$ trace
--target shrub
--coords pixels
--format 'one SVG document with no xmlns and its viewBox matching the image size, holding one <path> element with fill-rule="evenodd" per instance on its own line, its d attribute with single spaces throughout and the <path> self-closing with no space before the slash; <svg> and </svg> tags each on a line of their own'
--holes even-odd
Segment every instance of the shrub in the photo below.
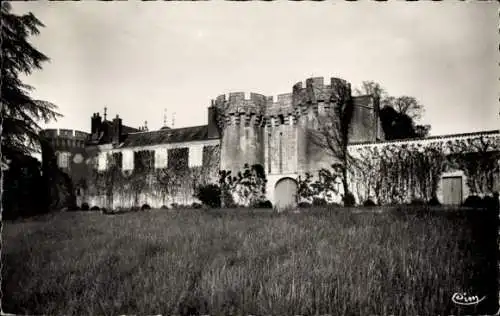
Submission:
<svg viewBox="0 0 500 316">
<path fill-rule="evenodd" d="M 496 198 L 492 196 L 485 196 L 483 200 L 483 206 L 486 208 L 493 210 L 495 210 L 497 204 L 498 198 Z"/>
<path fill-rule="evenodd" d="M 202 208 L 202 204 L 195 202 L 194 201 L 191 205 L 191 208 L 196 209 L 200 209 Z"/>
<path fill-rule="evenodd" d="M 349 207 L 355 206 L 355 198 L 353 194 L 351 192 L 347 192 L 343 198 L 343 200 L 344 206 Z"/>
<path fill-rule="evenodd" d="M 196 190 L 195 197 L 199 199 L 203 204 L 208 206 L 212 208 L 219 208 L 221 205 L 221 191 L 219 186 L 215 184 L 210 184 L 203 186 L 199 186 Z"/>
<path fill-rule="evenodd" d="M 137 206 L 132 206 L 132 208 L 131 206 L 129 210 L 132 211 L 138 211 L 141 209 Z"/>
<path fill-rule="evenodd" d="M 363 206 L 367 207 L 371 207 L 376 206 L 376 203 L 371 199 L 367 199 L 363 204 Z"/>
<path fill-rule="evenodd" d="M 147 210 L 151 210 L 151 209 L 150 205 L 146 204 L 144 204 L 142 205 L 140 210 L 142 211 Z"/>
<path fill-rule="evenodd" d="M 413 199 L 410 203 L 410 205 L 415 206 L 422 206 L 426 204 L 424 200 L 420 199 Z"/>
<path fill-rule="evenodd" d="M 441 204 L 438 199 L 438 198 L 434 196 L 434 197 L 431 198 L 428 203 L 429 206 L 440 206 Z"/>
<path fill-rule="evenodd" d="M 483 200 L 481 197 L 473 195 L 470 196 L 464 201 L 463 206 L 475 208 L 479 208 L 483 207 Z"/>
<path fill-rule="evenodd" d="M 308 208 L 312 207 L 312 204 L 308 202 L 304 201 L 303 202 L 299 202 L 298 205 L 299 208 Z"/>
<path fill-rule="evenodd" d="M 81 206 L 81 210 L 88 211 L 89 209 L 89 204 L 87 203 L 82 203 Z"/>
<path fill-rule="evenodd" d="M 92 211 L 98 211 L 101 209 L 97 206 L 93 206 L 93 207 L 89 209 Z"/>
<path fill-rule="evenodd" d="M 172 209 L 178 209 L 179 208 L 179 204 L 177 203 L 172 203 L 171 206 Z"/>
<path fill-rule="evenodd" d="M 328 204 L 326 200 L 324 198 L 314 197 L 313 198 L 312 206 L 318 207 L 322 206 L 326 206 Z"/>
<path fill-rule="evenodd" d="M 160 209 L 165 210 L 169 209 L 168 206 L 164 205 L 163 204 L 160 208 Z"/>
<path fill-rule="evenodd" d="M 259 201 L 252 207 L 256 208 L 260 208 L 269 209 L 273 208 L 273 207 L 272 203 L 268 200 L 264 200 L 266 201 Z"/>
</svg>

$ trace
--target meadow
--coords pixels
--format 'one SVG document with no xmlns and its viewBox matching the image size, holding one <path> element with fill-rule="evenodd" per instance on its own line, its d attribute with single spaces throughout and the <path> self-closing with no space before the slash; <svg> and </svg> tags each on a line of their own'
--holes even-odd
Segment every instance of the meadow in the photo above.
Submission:
<svg viewBox="0 0 500 316">
<path fill-rule="evenodd" d="M 3 223 L 2 270 L 3 312 L 19 314 L 72 315 L 150 315 L 154 314 L 171 315 L 205 314 L 218 315 L 324 315 L 457 315 L 474 313 L 479 307 L 461 307 L 452 302 L 451 297 L 455 292 L 488 296 L 482 304 L 496 302 L 496 264 L 493 260 L 491 249 L 496 247 L 496 236 L 491 219 L 478 211 L 428 211 L 399 209 L 378 211 L 373 210 L 327 209 L 296 213 L 277 214 L 267 210 L 154 210 L 116 215 L 106 215 L 95 212 L 67 212 L 21 221 Z"/>
</svg>

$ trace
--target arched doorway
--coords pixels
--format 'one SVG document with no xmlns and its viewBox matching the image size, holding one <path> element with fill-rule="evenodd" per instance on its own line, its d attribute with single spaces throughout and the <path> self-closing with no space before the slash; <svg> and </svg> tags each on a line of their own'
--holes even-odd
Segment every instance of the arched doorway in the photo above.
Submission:
<svg viewBox="0 0 500 316">
<path fill-rule="evenodd" d="M 288 178 L 283 178 L 278 181 L 275 186 L 275 207 L 278 209 L 283 209 L 289 207 L 295 207 L 297 204 L 297 199 L 298 185 L 295 179 Z"/>
</svg>

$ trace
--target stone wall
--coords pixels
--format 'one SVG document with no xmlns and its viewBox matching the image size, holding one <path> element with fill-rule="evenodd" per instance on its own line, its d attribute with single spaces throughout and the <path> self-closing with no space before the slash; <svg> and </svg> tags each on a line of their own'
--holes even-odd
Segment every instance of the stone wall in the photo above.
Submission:
<svg viewBox="0 0 500 316">
<path fill-rule="evenodd" d="M 378 196 L 384 196 L 384 201 L 378 201 L 386 203 L 391 192 L 377 192 L 381 187 L 391 187 L 394 192 L 393 203 L 409 203 L 413 199 L 422 199 L 427 200 L 433 195 L 443 202 L 442 178 L 446 176 L 458 176 L 462 178 L 462 196 L 463 202 L 474 190 L 469 185 L 471 180 L 486 181 L 489 171 L 494 172 L 493 178 L 498 179 L 500 175 L 499 169 L 500 163 L 500 131 L 490 133 L 476 133 L 438 137 L 431 137 L 423 139 L 352 145 L 348 148 L 351 155 L 360 164 L 357 166 L 351 165 L 349 179 L 350 189 L 354 194 L 358 203 L 362 203 L 369 198 L 377 202 Z M 498 180 L 494 180 L 493 187 L 488 190 L 483 182 L 481 192 L 474 193 L 482 195 L 489 194 L 498 189 Z M 472 154 L 469 160 L 474 164 L 471 170 L 460 162 L 463 157 Z M 395 162 L 385 166 L 384 172 L 380 173 L 382 160 Z M 398 174 L 401 181 L 387 183 L 387 179 L 392 177 Z M 405 161 L 416 164 L 423 163 L 422 166 L 416 165 L 400 166 L 399 161 Z M 426 184 L 422 184 L 420 177 L 424 174 L 428 175 Z M 417 185 L 412 185 L 412 180 L 421 183 L 422 189 Z M 410 155 L 420 160 L 408 160 Z M 491 161 L 483 160 L 489 157 L 493 157 Z M 492 163 L 486 167 L 485 163 Z M 471 172 L 477 173 L 467 175 Z"/>
<path fill-rule="evenodd" d="M 169 206 L 173 203 L 187 205 L 197 201 L 194 195 L 196 185 L 217 182 L 220 165 L 220 145 L 211 141 L 203 146 L 201 165 L 189 165 L 189 147 L 182 147 L 164 148 L 156 146 L 154 150 L 145 148 L 134 148 L 135 152 L 134 165 L 137 165 L 137 151 L 149 151 L 153 152 L 150 156 L 153 160 L 157 158 L 154 151 L 166 149 L 168 160 L 166 168 L 155 168 L 154 160 L 147 164 L 151 167 L 139 175 L 136 170 L 124 170 L 121 165 L 113 174 L 110 155 L 123 152 L 125 150 L 94 150 L 86 178 L 89 184 L 89 188 L 83 201 L 89 203 L 90 207 L 95 206 L 111 208 L 122 208 L 139 207 L 145 204 L 158 208 L 164 205 Z M 98 172 L 95 163 L 100 155 L 106 155 L 108 163 L 105 170 Z M 191 146 L 200 146 L 199 143 Z"/>
</svg>

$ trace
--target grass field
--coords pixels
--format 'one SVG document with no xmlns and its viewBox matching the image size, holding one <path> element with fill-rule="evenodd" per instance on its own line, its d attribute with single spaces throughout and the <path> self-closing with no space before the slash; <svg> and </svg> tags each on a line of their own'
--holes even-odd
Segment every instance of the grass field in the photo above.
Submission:
<svg viewBox="0 0 500 316">
<path fill-rule="evenodd" d="M 317 314 L 350 315 L 442 315 L 470 313 L 451 302 L 454 292 L 490 295 L 492 274 L 496 269 L 490 266 L 491 257 L 486 256 L 488 231 L 455 212 L 440 212 L 430 215 L 400 214 L 396 211 L 379 213 L 369 212 L 354 213 L 341 210 L 310 210 L 305 214 L 276 214 L 265 211 L 204 211 L 200 210 L 178 211 L 155 210 L 111 216 L 92 212 L 70 212 L 22 222 L 4 222 L 2 259 L 3 267 L 3 311 L 8 313 L 57 315 L 180 314 L 306 315 Z"/>
</svg>

